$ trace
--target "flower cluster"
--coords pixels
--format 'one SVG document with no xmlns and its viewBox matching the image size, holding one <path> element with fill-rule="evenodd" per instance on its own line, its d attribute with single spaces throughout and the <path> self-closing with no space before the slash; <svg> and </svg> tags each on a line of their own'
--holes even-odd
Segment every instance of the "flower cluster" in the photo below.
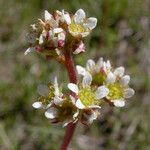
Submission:
<svg viewBox="0 0 150 150">
<path fill-rule="evenodd" d="M 64 58 L 64 54 L 68 46 L 69 47 L 70 47 L 73 54 L 78 54 L 85 51 L 85 46 L 82 39 L 88 35 L 89 35 L 91 31 L 95 28 L 97 23 L 97 19 L 93 17 L 87 18 L 85 13 L 83 9 L 78 9 L 74 15 L 72 15 L 65 11 L 64 10 L 60 11 L 56 11 L 52 14 L 51 14 L 46 10 L 45 9 L 44 19 L 39 19 L 37 23 L 31 25 L 31 30 L 29 34 L 27 35 L 27 39 L 29 43 L 30 47 L 25 51 L 25 55 L 32 51 L 36 51 L 41 53 L 45 55 L 48 58 L 53 58 L 59 60 L 63 60 Z"/>
<path fill-rule="evenodd" d="M 85 46 L 83 40 L 84 37 L 88 36 L 95 27 L 97 23 L 97 19 L 93 17 L 87 18 L 84 10 L 80 9 L 79 8 L 73 16 L 64 10 L 60 11 L 56 10 L 52 15 L 46 10 L 44 15 L 44 19 L 39 19 L 36 24 L 31 25 L 31 30 L 27 37 L 30 47 L 25 51 L 25 55 L 32 51 L 36 51 L 42 54 L 48 58 L 53 58 L 58 61 L 66 65 L 67 70 L 69 74 L 70 81 L 67 85 L 68 87 L 68 91 L 64 90 L 58 86 L 57 78 L 54 79 L 53 83 L 49 83 L 48 85 L 39 85 L 37 90 L 40 96 L 39 95 L 38 101 L 34 102 L 32 106 L 36 109 L 43 109 L 45 112 L 45 116 L 53 123 L 57 123 L 62 122 L 64 127 L 70 123 L 80 122 L 86 125 L 90 124 L 100 115 L 100 110 L 104 103 L 108 103 L 111 106 L 121 107 L 125 106 L 125 101 L 134 95 L 134 90 L 129 87 L 130 77 L 129 75 L 125 75 L 125 70 L 122 66 L 115 69 L 111 65 L 110 61 L 104 61 L 102 57 L 96 62 L 91 59 L 88 60 L 85 68 L 77 64 L 75 73 L 74 66 L 71 55 L 74 54 L 78 54 L 85 51 Z M 77 72 L 78 78 L 77 83 L 76 83 L 76 71 Z"/>
<path fill-rule="evenodd" d="M 63 122 L 63 126 L 65 126 L 69 123 L 71 122 L 75 122 L 77 121 L 78 111 L 76 107 L 74 105 L 72 101 L 71 101 L 69 96 L 63 94 L 61 90 L 58 85 L 57 78 L 55 78 L 53 84 L 49 83 L 48 85 L 44 85 L 42 84 L 38 86 L 37 90 L 40 96 L 38 99 L 38 101 L 34 102 L 32 106 L 36 109 L 42 109 L 46 110 L 45 113 L 46 118 L 47 118 L 53 123 Z"/>
<path fill-rule="evenodd" d="M 100 109 L 103 105 L 105 101 L 117 107 L 121 107 L 125 106 L 125 100 L 133 96 L 135 91 L 129 87 L 130 75 L 124 75 L 124 67 L 120 67 L 113 69 L 109 61 L 105 62 L 101 57 L 96 64 L 92 59 L 87 61 L 86 68 L 78 65 L 76 67 L 79 79 L 77 84 L 72 83 L 68 83 L 68 89 L 76 95 L 74 98 L 70 93 L 69 97 L 67 94 L 63 94 L 58 86 L 57 79 L 55 78 L 54 84 L 49 84 L 48 86 L 44 85 L 39 85 L 38 90 L 40 96 L 39 100 L 33 104 L 33 108 L 41 108 L 46 109 L 45 116 L 50 119 L 52 123 L 63 122 L 64 126 L 71 122 L 75 122 L 79 121 L 82 123 L 87 125 L 92 123 L 96 119 L 100 113 Z"/>
<path fill-rule="evenodd" d="M 110 63 L 110 61 L 103 61 L 103 58 L 100 58 L 96 64 L 92 59 L 91 61 L 91 59 L 87 61 L 86 68 L 84 68 L 81 66 L 77 65 L 76 68 L 79 75 L 83 76 L 83 80 L 89 80 L 93 79 L 91 82 L 93 88 L 98 87 L 100 88 L 101 87 L 100 95 L 103 95 L 104 100 L 110 103 L 114 103 L 112 104 L 117 107 L 121 107 L 125 106 L 125 100 L 133 96 L 134 95 L 134 91 L 133 89 L 129 87 L 130 77 L 129 75 L 124 75 L 125 70 L 122 66 L 115 69 L 113 69 Z"/>
</svg>

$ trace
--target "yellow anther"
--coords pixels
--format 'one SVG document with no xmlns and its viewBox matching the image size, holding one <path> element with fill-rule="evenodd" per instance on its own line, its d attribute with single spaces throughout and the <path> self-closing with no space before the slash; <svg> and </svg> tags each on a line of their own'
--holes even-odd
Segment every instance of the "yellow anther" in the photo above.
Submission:
<svg viewBox="0 0 150 150">
<path fill-rule="evenodd" d="M 107 98 L 112 100 L 117 99 L 119 99 L 123 97 L 123 90 L 120 84 L 119 83 L 116 83 L 112 84 L 107 84 L 107 88 L 109 89 L 109 95 L 108 93 Z"/>
<path fill-rule="evenodd" d="M 89 106 L 94 105 L 96 101 L 94 92 L 90 89 L 92 88 L 82 88 L 79 93 L 80 94 L 78 94 L 81 101 L 85 106 Z"/>
<path fill-rule="evenodd" d="M 70 33 L 73 34 L 79 34 L 84 32 L 84 30 L 85 32 L 84 27 L 79 24 L 71 23 L 68 28 Z"/>
</svg>

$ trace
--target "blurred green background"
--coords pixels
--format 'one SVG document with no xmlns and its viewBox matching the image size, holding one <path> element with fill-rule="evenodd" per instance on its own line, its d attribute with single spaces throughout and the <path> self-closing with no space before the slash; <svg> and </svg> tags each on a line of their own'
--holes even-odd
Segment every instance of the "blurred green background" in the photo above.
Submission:
<svg viewBox="0 0 150 150">
<path fill-rule="evenodd" d="M 87 12 L 88 16 L 93 16 L 98 18 L 98 24 L 91 36 L 85 39 L 87 49 L 85 53 L 75 57 L 75 63 L 85 65 L 87 58 L 92 58 L 96 60 L 101 56 L 105 59 L 110 59 L 114 66 L 120 66 L 122 65 L 126 67 L 126 71 L 132 78 L 131 85 L 136 91 L 135 96 L 128 101 L 126 107 L 120 109 L 107 107 L 102 109 L 101 117 L 89 128 L 79 125 L 76 131 L 69 149 L 72 150 L 150 150 L 150 61 L 150 0 L 69 0 L 0 0 L 0 150 L 58 150 L 62 140 L 63 136 L 65 130 L 59 125 L 51 125 L 44 116 L 43 111 L 37 111 L 32 108 L 32 103 L 36 100 L 38 95 L 36 91 L 37 85 L 41 83 L 47 83 L 55 73 L 59 76 L 60 83 L 67 82 L 67 77 L 63 67 L 52 61 L 47 62 L 43 57 L 35 53 L 24 56 L 24 52 L 28 46 L 25 40 L 29 25 L 35 22 L 37 18 L 41 18 L 45 9 L 51 12 L 57 9 L 61 10 L 64 9 L 74 14 L 77 9 L 82 8 Z"/>
</svg>

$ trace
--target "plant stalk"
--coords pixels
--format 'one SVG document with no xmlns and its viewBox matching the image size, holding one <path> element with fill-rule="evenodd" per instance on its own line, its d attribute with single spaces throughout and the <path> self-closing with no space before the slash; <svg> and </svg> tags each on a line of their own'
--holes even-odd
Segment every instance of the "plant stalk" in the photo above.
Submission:
<svg viewBox="0 0 150 150">
<path fill-rule="evenodd" d="M 77 83 L 77 79 L 76 72 L 74 64 L 71 53 L 70 51 L 66 51 L 65 54 L 65 64 L 68 74 L 70 82 L 71 83 L 75 83 L 75 84 Z M 75 130 L 76 124 L 74 123 L 70 123 L 66 128 L 66 132 L 64 137 L 63 142 L 61 146 L 60 150 L 67 150 L 67 149 L 72 138 Z M 75 94 L 71 92 L 71 95 L 75 97 Z"/>
</svg>

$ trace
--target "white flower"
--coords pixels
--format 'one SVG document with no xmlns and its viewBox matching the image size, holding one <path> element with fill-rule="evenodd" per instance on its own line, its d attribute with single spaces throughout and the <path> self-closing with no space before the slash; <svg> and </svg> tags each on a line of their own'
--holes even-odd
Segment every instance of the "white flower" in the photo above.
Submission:
<svg viewBox="0 0 150 150">
<path fill-rule="evenodd" d="M 105 97 L 112 102 L 113 102 L 116 107 L 121 107 L 125 106 L 125 99 L 131 98 L 134 94 L 135 93 L 133 89 L 128 86 L 130 80 L 130 76 L 128 75 L 124 75 L 124 71 L 125 71 L 124 67 L 118 67 L 118 68 L 113 71 L 115 72 L 110 72 L 107 76 L 106 82 L 106 86 L 109 90 L 109 94 Z"/>
<path fill-rule="evenodd" d="M 107 88 L 103 90 L 105 91 L 100 90 L 102 92 L 97 92 L 102 95 L 103 93 L 105 96 L 105 92 L 106 92 L 106 98 L 112 102 L 113 102 L 115 106 L 119 107 L 123 107 L 125 104 L 125 99 L 132 97 L 134 94 L 135 93 L 133 89 L 131 89 L 128 85 L 130 81 L 130 76 L 128 75 L 124 75 L 125 70 L 123 66 L 116 68 L 114 71 L 113 68 L 111 66 L 110 61 L 103 61 L 103 58 L 100 58 L 96 63 L 91 59 L 88 60 L 86 66 L 86 68 L 83 67 L 78 65 L 76 66 L 77 72 L 78 74 L 83 76 L 83 80 L 86 75 L 92 76 L 92 85 L 100 86 L 103 87 L 103 86 Z M 97 91 L 99 89 L 98 87 Z"/>
<path fill-rule="evenodd" d="M 111 65 L 109 61 L 103 61 L 103 58 L 100 58 L 95 64 L 94 60 L 90 59 L 88 60 L 86 64 L 86 68 L 83 67 L 78 65 L 76 66 L 77 72 L 80 75 L 85 76 L 86 74 L 90 74 L 92 76 L 93 80 L 92 79 L 92 84 L 100 86 L 100 85 L 104 85 L 102 84 L 106 81 L 106 77 L 108 73 L 109 75 L 107 80 L 109 80 L 109 77 L 113 78 L 110 76 L 112 76 L 111 71 Z"/>
<path fill-rule="evenodd" d="M 73 83 L 69 83 L 68 86 L 68 87 L 72 92 L 76 93 L 76 94 L 78 98 L 76 101 L 74 100 L 76 107 L 80 109 L 93 108 L 100 108 L 99 104 L 100 100 L 101 99 L 105 97 L 106 97 L 109 92 L 109 91 L 105 86 L 101 86 L 96 89 L 98 90 L 94 90 L 90 87 L 91 81 L 92 83 L 92 78 L 90 74 L 86 74 L 83 79 L 82 81 L 82 85 L 77 85 Z M 73 97 L 72 98 L 73 100 Z"/>
<path fill-rule="evenodd" d="M 63 102 L 63 94 L 60 92 L 57 81 L 57 79 L 55 76 L 54 83 L 54 84 L 49 86 L 42 84 L 39 85 L 37 89 L 38 92 L 40 96 L 39 101 L 34 102 L 32 105 L 35 109 L 43 108 L 45 109 L 49 108 L 52 104 L 59 105 Z"/>
<path fill-rule="evenodd" d="M 109 73 L 111 69 L 111 65 L 109 61 L 103 61 L 103 58 L 100 58 L 97 62 L 96 64 L 94 61 L 95 60 L 89 59 L 86 64 L 86 68 L 84 68 L 82 66 L 82 71 L 84 69 L 85 71 L 90 73 L 91 75 L 96 74 L 101 72 L 105 74 Z M 82 75 L 81 71 L 82 72 L 80 69 L 81 69 L 81 65 L 80 68 L 77 66 L 77 69 L 76 67 L 78 74 L 81 74 Z"/>
<path fill-rule="evenodd" d="M 89 35 L 89 34 L 91 31 L 92 30 L 96 27 L 97 23 L 97 19 L 93 17 L 87 18 L 86 19 L 86 15 L 83 9 L 80 9 L 76 11 L 75 15 L 70 18 L 70 17 L 67 12 L 66 14 L 64 13 L 63 15 L 64 21 L 68 24 L 68 28 L 69 32 L 71 35 L 77 37 L 75 36 L 80 36 L 84 37 L 88 35 Z"/>
</svg>

